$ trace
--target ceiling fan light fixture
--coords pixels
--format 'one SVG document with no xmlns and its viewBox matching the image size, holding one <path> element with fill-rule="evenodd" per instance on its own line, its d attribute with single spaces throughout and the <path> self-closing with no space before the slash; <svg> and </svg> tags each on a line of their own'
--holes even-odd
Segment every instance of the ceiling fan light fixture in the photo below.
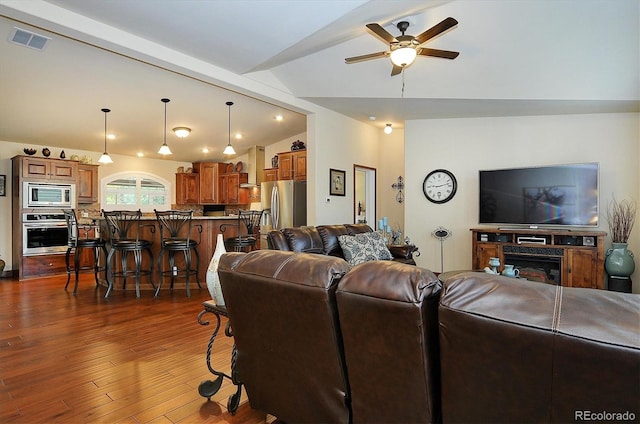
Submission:
<svg viewBox="0 0 640 424">
<path fill-rule="evenodd" d="M 102 155 L 99 159 L 98 162 L 102 164 L 112 164 L 114 160 L 112 160 L 107 152 L 107 115 L 110 111 L 110 109 L 104 108 L 100 110 L 105 113 L 104 114 L 104 151 Z"/>
<path fill-rule="evenodd" d="M 393 64 L 397 66 L 404 67 L 410 66 L 414 61 L 417 55 L 416 49 L 412 47 L 401 47 L 394 50 L 390 53 L 390 57 Z"/>
<path fill-rule="evenodd" d="M 228 155 L 235 155 L 236 153 L 231 143 L 231 107 L 233 104 L 233 102 L 229 101 L 225 103 L 228 107 L 228 144 L 225 148 L 223 152 L 223 154 Z"/>
<path fill-rule="evenodd" d="M 393 124 L 387 123 L 383 130 L 386 135 L 391 134 L 393 130 L 392 125 Z"/>
<path fill-rule="evenodd" d="M 166 119 L 167 103 L 171 100 L 167 98 L 162 98 L 161 100 L 164 104 L 164 136 L 163 143 L 161 147 L 158 152 L 158 154 L 166 156 L 167 155 L 171 155 L 172 153 L 166 142 L 166 132 L 167 124 L 166 126 L 167 117 Z"/>
<path fill-rule="evenodd" d="M 191 129 L 187 127 L 186 127 L 176 127 L 172 130 L 178 138 L 185 138 L 190 135 Z"/>
</svg>

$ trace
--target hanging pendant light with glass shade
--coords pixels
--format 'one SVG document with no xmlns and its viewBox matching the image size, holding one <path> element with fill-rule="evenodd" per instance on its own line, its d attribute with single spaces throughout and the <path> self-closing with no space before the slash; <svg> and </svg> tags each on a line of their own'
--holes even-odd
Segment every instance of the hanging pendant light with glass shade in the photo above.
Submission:
<svg viewBox="0 0 640 424">
<path fill-rule="evenodd" d="M 229 109 L 228 116 L 228 144 L 225 148 L 223 152 L 223 154 L 228 155 L 235 155 L 236 153 L 230 141 L 231 139 L 231 107 L 233 104 L 233 102 L 229 101 L 225 103 L 227 105 Z"/>
<path fill-rule="evenodd" d="M 112 160 L 107 152 L 107 115 L 110 111 L 110 109 L 104 108 L 102 108 L 101 111 L 104 112 L 104 151 L 102 155 L 99 159 L 98 162 L 102 164 L 109 164 L 113 163 L 113 160 Z"/>
<path fill-rule="evenodd" d="M 167 98 L 164 98 L 160 100 L 164 103 L 164 140 L 162 145 L 158 152 L 158 154 L 165 155 L 171 155 L 172 153 L 166 142 L 166 137 L 167 119 L 166 117 L 167 103 L 171 100 Z"/>
</svg>

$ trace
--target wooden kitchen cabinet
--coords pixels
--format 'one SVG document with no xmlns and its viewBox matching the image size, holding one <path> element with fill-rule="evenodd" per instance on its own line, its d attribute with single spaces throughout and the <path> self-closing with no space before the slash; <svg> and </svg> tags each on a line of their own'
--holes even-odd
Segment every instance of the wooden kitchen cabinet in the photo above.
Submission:
<svg viewBox="0 0 640 424">
<path fill-rule="evenodd" d="M 268 182 L 269 181 L 277 181 L 278 179 L 278 168 L 266 168 L 268 169 L 264 169 L 264 181 Z"/>
<path fill-rule="evenodd" d="M 198 204 L 200 196 L 199 197 L 200 189 L 200 178 L 199 174 L 193 173 L 176 173 L 176 203 L 179 205 Z"/>
<path fill-rule="evenodd" d="M 306 181 L 306 170 L 307 166 L 306 159 L 306 150 L 298 150 L 296 151 L 286 152 L 278 154 L 278 162 L 279 166 L 278 171 L 278 180 L 289 180 Z"/>
<path fill-rule="evenodd" d="M 23 178 L 36 179 L 41 179 L 61 181 L 68 181 L 72 182 L 76 181 L 78 170 L 78 163 L 75 161 L 56 159 L 28 157 L 20 157 Z"/>
<path fill-rule="evenodd" d="M 79 204 L 89 204 L 98 202 L 99 198 L 98 165 L 88 164 L 78 164 L 78 178 L 77 195 Z"/>
<path fill-rule="evenodd" d="M 218 204 L 223 203 L 221 200 L 220 176 L 226 171 L 227 165 L 226 163 L 211 162 L 200 162 L 198 163 L 194 163 L 194 172 L 199 175 L 199 204 Z"/>
<path fill-rule="evenodd" d="M 233 205 L 238 204 L 248 204 L 248 194 L 247 190 L 240 187 L 240 184 L 248 183 L 248 173 L 230 173 L 221 175 L 221 199 L 223 204 L 229 204 Z"/>
</svg>

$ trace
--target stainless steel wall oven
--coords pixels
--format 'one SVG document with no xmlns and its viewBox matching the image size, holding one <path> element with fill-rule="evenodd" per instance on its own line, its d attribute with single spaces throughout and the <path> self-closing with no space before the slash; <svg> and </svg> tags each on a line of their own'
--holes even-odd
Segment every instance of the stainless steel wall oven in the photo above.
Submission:
<svg viewBox="0 0 640 424">
<path fill-rule="evenodd" d="M 68 232 L 64 214 L 60 213 L 25 213 L 23 216 L 23 255 L 27 256 L 32 255 L 66 252 L 68 240 Z"/>
</svg>

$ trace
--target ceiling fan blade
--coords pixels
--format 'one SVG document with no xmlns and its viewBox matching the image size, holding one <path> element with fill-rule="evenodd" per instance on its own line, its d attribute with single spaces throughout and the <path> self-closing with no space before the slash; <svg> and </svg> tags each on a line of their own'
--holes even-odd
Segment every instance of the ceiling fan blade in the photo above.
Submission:
<svg viewBox="0 0 640 424">
<path fill-rule="evenodd" d="M 369 54 L 358 56 L 346 58 L 345 61 L 348 64 L 350 64 L 368 60 L 375 59 L 387 56 L 389 53 L 385 51 L 381 52 Z"/>
<path fill-rule="evenodd" d="M 415 37 L 419 45 L 424 43 L 429 40 L 445 31 L 458 24 L 457 20 L 451 17 L 448 17 L 442 21 L 421 34 Z"/>
<path fill-rule="evenodd" d="M 391 76 L 393 76 L 397 75 L 401 73 L 403 68 L 394 64 L 391 72 Z"/>
<path fill-rule="evenodd" d="M 369 29 L 376 35 L 381 39 L 387 43 L 391 43 L 397 41 L 395 37 L 378 24 L 376 23 L 370 23 L 365 26 Z"/>
<path fill-rule="evenodd" d="M 418 55 L 429 56 L 450 59 L 455 59 L 459 54 L 459 52 L 443 50 L 424 48 L 418 50 Z"/>
</svg>

